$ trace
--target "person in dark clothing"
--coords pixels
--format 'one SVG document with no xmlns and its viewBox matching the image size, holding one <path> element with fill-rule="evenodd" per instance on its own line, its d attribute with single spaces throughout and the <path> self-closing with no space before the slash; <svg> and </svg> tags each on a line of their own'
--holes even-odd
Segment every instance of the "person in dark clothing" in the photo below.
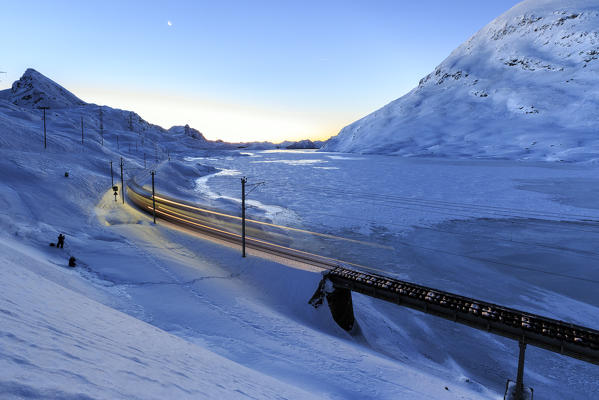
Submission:
<svg viewBox="0 0 599 400">
<path fill-rule="evenodd" d="M 57 248 L 64 248 L 64 243 L 65 237 L 61 232 L 58 237 Z"/>
</svg>

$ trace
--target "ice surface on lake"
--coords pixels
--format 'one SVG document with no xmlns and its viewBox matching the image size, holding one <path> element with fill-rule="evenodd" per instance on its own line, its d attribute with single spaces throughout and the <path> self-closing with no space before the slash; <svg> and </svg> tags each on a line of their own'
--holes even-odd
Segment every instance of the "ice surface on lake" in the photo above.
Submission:
<svg viewBox="0 0 599 400">
<path fill-rule="evenodd" d="M 570 214 L 599 218 L 598 206 L 594 202 L 584 203 L 589 209 L 579 208 L 581 198 L 590 198 L 598 192 L 588 188 L 584 196 L 571 195 L 573 182 L 584 180 L 584 188 L 597 183 L 596 169 L 586 166 L 512 162 L 503 160 L 489 161 L 463 161 L 432 159 L 403 159 L 389 156 L 333 157 L 326 154 L 289 151 L 285 153 L 264 151 L 260 162 L 243 157 L 230 157 L 225 153 L 218 159 L 205 160 L 205 164 L 218 168 L 233 168 L 252 182 L 265 182 L 250 197 L 263 203 L 288 208 L 302 216 L 303 223 L 325 226 L 334 229 L 357 227 L 365 225 L 381 226 L 393 232 L 409 231 L 412 226 L 434 224 L 456 219 L 531 217 L 540 214 L 552 220 L 571 219 Z M 236 178 L 219 173 L 198 179 L 223 196 L 237 197 L 241 186 Z M 458 207 L 447 203 L 463 205 Z"/>
<path fill-rule="evenodd" d="M 271 160 L 251 161 L 254 163 L 279 163 L 291 165 L 309 165 L 326 162 L 326 161 L 322 160 L 306 159 L 293 160 L 279 159 L 274 159 L 276 160 Z"/>
</svg>

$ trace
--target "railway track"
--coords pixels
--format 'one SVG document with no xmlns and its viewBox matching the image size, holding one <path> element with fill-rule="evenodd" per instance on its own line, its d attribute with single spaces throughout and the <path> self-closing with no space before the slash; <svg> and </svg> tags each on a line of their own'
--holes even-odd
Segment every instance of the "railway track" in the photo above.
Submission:
<svg viewBox="0 0 599 400">
<path fill-rule="evenodd" d="M 155 195 L 157 217 L 177 225 L 182 226 L 212 237 L 241 246 L 242 238 L 238 232 L 241 218 L 185 201 L 162 195 Z M 256 250 L 313 266 L 324 270 L 331 270 L 338 266 L 342 261 L 270 242 L 261 238 L 246 236 L 246 247 Z M 127 197 L 139 208 L 149 214 L 153 214 L 152 193 L 131 180 L 127 186 Z M 261 233 L 264 237 L 264 232 L 253 229 L 248 229 L 248 233 Z M 355 267 L 361 267 L 354 263 Z"/>
</svg>

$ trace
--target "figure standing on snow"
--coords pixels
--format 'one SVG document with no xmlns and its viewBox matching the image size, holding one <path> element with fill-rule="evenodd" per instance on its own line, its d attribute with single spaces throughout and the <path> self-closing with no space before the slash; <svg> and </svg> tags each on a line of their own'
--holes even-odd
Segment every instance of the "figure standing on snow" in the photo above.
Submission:
<svg viewBox="0 0 599 400">
<path fill-rule="evenodd" d="M 65 237 L 61 232 L 58 237 L 57 248 L 64 248 L 64 243 Z"/>
</svg>

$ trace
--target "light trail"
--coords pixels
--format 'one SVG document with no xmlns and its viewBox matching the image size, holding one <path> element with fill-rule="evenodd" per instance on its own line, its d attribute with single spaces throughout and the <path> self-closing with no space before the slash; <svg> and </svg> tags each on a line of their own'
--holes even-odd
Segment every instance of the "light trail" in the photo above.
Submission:
<svg viewBox="0 0 599 400">
<path fill-rule="evenodd" d="M 382 273 L 389 273 L 393 274 L 393 272 L 367 266 L 334 258 L 323 256 L 308 252 L 273 243 L 252 237 L 246 237 L 249 247 L 256 250 L 271 251 L 280 256 L 285 257 L 293 257 L 296 261 L 301 260 L 310 264 L 317 263 L 322 267 L 329 270 L 337 267 L 341 265 L 350 265 L 362 269 Z M 224 235 L 236 243 L 241 242 L 241 235 L 224 230 L 203 223 L 195 222 L 200 220 L 191 216 L 169 209 L 160 206 L 156 208 L 156 213 L 161 215 L 167 219 L 171 218 L 197 227 L 201 230 L 207 230 L 213 232 L 220 237 Z M 130 196 L 133 201 L 143 209 L 151 213 L 153 209 L 150 204 L 151 199 L 131 190 L 137 198 Z M 168 202 L 172 204 L 185 206 L 187 208 L 204 210 L 198 207 L 195 207 L 173 201 Z M 227 216 L 228 214 L 218 213 Z"/>
<path fill-rule="evenodd" d="M 329 266 L 332 267 L 336 267 L 338 263 L 350 265 L 370 270 L 389 273 L 390 272 L 365 266 L 358 264 L 316 254 L 280 245 L 251 237 L 246 237 L 246 240 L 256 242 L 271 247 L 275 247 L 295 253 L 298 253 L 318 259 L 333 261 L 335 263 Z M 180 218 L 166 212 L 157 210 L 158 213 L 168 216 L 187 223 L 190 223 L 197 226 L 214 231 L 241 239 L 241 235 L 219 229 L 206 225 L 194 222 L 186 218 Z M 185 215 L 169 210 L 169 211 L 179 215 Z M 147 207 L 150 212 L 153 207 Z"/>
<path fill-rule="evenodd" d="M 362 241 L 338 236 L 334 235 L 316 232 L 266 222 L 246 218 L 246 223 L 252 223 L 290 231 L 337 240 L 341 240 L 353 243 L 379 248 L 390 250 L 394 250 L 393 247 L 371 242 Z M 161 196 L 155 195 L 155 199 L 158 201 L 172 204 L 180 207 L 184 207 L 189 209 L 220 216 L 241 221 L 241 217 L 236 216 L 220 212 L 210 210 L 190 205 L 165 198 Z"/>
</svg>

